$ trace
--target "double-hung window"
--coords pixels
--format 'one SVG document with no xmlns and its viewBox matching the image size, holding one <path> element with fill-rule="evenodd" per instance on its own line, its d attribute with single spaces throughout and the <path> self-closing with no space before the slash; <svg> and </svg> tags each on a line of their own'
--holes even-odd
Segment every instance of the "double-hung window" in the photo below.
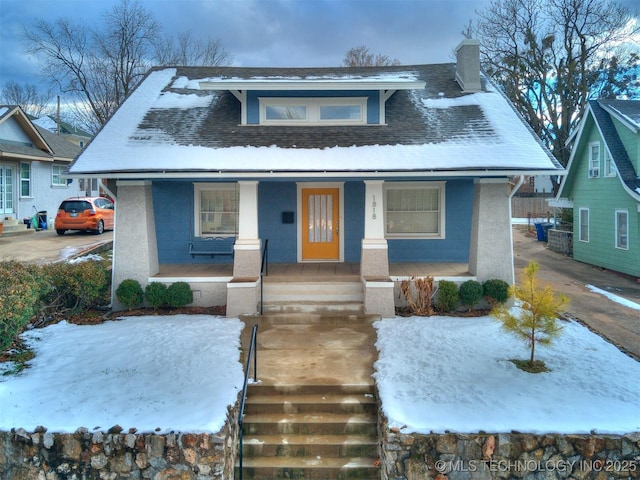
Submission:
<svg viewBox="0 0 640 480">
<path fill-rule="evenodd" d="M 629 246 L 628 239 L 628 210 L 615 210 L 615 226 L 616 248 L 621 249 L 628 250 Z"/>
<path fill-rule="evenodd" d="M 236 183 L 197 183 L 194 188 L 195 196 L 194 203 L 195 207 L 194 218 L 195 236 L 199 237 L 216 236 L 237 236 L 238 230 L 239 195 Z"/>
<path fill-rule="evenodd" d="M 20 164 L 20 197 L 31 197 L 31 163 L 24 162 Z"/>
<path fill-rule="evenodd" d="M 330 98 L 287 98 L 261 97 L 260 102 L 260 123 L 266 125 L 350 125 L 366 124 L 366 97 Z"/>
<path fill-rule="evenodd" d="M 588 242 L 589 240 L 589 208 L 579 208 L 579 241 Z"/>
<path fill-rule="evenodd" d="M 66 180 L 63 176 L 65 169 L 64 165 L 52 165 L 52 186 L 67 186 Z"/>
<path fill-rule="evenodd" d="M 612 157 L 607 148 L 604 148 L 604 175 L 608 177 L 614 177 L 616 174 L 616 168 L 614 163 Z"/>
<path fill-rule="evenodd" d="M 589 144 L 589 163 L 588 178 L 596 178 L 600 176 L 600 142 L 593 142 Z"/>
<path fill-rule="evenodd" d="M 385 183 L 385 233 L 388 238 L 435 238 L 440 239 L 445 238 L 445 227 L 444 223 L 445 215 L 445 182 L 397 182 L 392 183 Z"/>
</svg>

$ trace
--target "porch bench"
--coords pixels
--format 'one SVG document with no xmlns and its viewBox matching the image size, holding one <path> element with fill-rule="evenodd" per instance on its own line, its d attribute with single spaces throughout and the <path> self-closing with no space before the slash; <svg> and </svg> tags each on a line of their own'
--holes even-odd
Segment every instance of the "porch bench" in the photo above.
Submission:
<svg viewBox="0 0 640 480">
<path fill-rule="evenodd" d="M 189 253 L 194 259 L 196 255 L 209 255 L 213 257 L 217 255 L 223 255 L 234 256 L 234 251 L 235 237 L 208 237 L 206 238 L 194 238 L 189 243 Z"/>
</svg>

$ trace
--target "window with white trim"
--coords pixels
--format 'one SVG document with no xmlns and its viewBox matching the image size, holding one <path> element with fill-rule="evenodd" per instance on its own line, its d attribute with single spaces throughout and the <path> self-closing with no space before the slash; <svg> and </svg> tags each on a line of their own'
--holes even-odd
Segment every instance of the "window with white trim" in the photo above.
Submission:
<svg viewBox="0 0 640 480">
<path fill-rule="evenodd" d="M 445 215 L 445 182 L 396 182 L 394 183 L 385 183 L 385 235 L 390 238 L 435 238 L 440 239 L 445 238 L 445 227 L 444 223 Z"/>
<path fill-rule="evenodd" d="M 589 208 L 579 208 L 579 241 L 588 242 L 589 240 Z"/>
<path fill-rule="evenodd" d="M 198 237 L 217 236 L 236 236 L 238 232 L 239 194 L 237 185 L 233 183 L 216 184 L 212 183 L 198 183 L 193 186 L 195 195 L 194 202 L 195 209 L 194 216 L 194 235 Z"/>
<path fill-rule="evenodd" d="M 596 178 L 600 176 L 600 142 L 593 142 L 589 144 L 589 163 L 588 178 Z"/>
<path fill-rule="evenodd" d="M 65 166 L 61 165 L 52 165 L 52 186 L 67 186 L 66 180 L 63 176 L 65 170 Z"/>
<path fill-rule="evenodd" d="M 616 174 L 616 168 L 609 150 L 605 146 L 604 153 L 604 175 L 607 177 L 614 177 Z"/>
<path fill-rule="evenodd" d="M 323 125 L 341 125 L 366 124 L 366 113 L 367 97 L 331 98 L 284 98 L 260 97 L 260 124 L 269 125 L 304 125 L 308 124 Z"/>
<path fill-rule="evenodd" d="M 629 246 L 628 239 L 628 210 L 615 210 L 615 228 L 616 244 L 616 248 L 621 249 L 628 250 Z"/>
<path fill-rule="evenodd" d="M 24 162 L 20 164 L 20 197 L 31 197 L 31 163 Z"/>
</svg>

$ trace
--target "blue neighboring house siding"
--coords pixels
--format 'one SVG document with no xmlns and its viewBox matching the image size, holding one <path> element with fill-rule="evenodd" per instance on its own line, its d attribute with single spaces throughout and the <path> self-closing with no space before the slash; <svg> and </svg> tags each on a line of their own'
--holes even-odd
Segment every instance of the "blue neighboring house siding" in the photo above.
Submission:
<svg viewBox="0 0 640 480">
<path fill-rule="evenodd" d="M 389 262 L 468 262 L 473 196 L 473 182 L 469 180 L 452 180 L 447 182 L 446 193 L 446 238 L 429 240 L 415 239 L 389 239 Z M 153 181 L 153 192 L 159 262 L 166 264 L 195 263 L 232 263 L 232 258 L 224 256 L 217 257 L 197 256 L 193 259 L 188 253 L 188 243 L 193 236 L 194 204 L 193 182 L 171 181 Z M 258 199 L 259 237 L 269 240 L 269 261 L 275 263 L 295 263 L 297 259 L 297 221 L 297 187 L 295 181 L 265 181 L 259 183 Z M 363 181 L 347 181 L 344 185 L 344 261 L 349 262 L 360 262 L 361 241 L 364 236 L 364 207 L 365 187 Z M 283 223 L 282 212 L 294 212 L 294 223 Z"/>
</svg>

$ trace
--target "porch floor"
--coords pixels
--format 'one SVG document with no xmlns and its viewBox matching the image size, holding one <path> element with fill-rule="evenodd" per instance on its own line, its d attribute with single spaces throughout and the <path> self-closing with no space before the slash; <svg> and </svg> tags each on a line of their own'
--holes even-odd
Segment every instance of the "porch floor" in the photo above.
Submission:
<svg viewBox="0 0 640 480">
<path fill-rule="evenodd" d="M 268 266 L 268 275 L 264 281 L 300 281 L 319 280 L 323 281 L 334 280 L 343 281 L 348 280 L 359 281 L 360 263 L 275 263 Z M 413 276 L 425 276 L 430 275 L 437 278 L 462 277 L 474 277 L 468 272 L 468 263 L 389 263 L 390 278 L 405 278 Z M 161 264 L 158 273 L 153 278 L 220 277 L 230 279 L 233 275 L 233 264 Z"/>
</svg>

